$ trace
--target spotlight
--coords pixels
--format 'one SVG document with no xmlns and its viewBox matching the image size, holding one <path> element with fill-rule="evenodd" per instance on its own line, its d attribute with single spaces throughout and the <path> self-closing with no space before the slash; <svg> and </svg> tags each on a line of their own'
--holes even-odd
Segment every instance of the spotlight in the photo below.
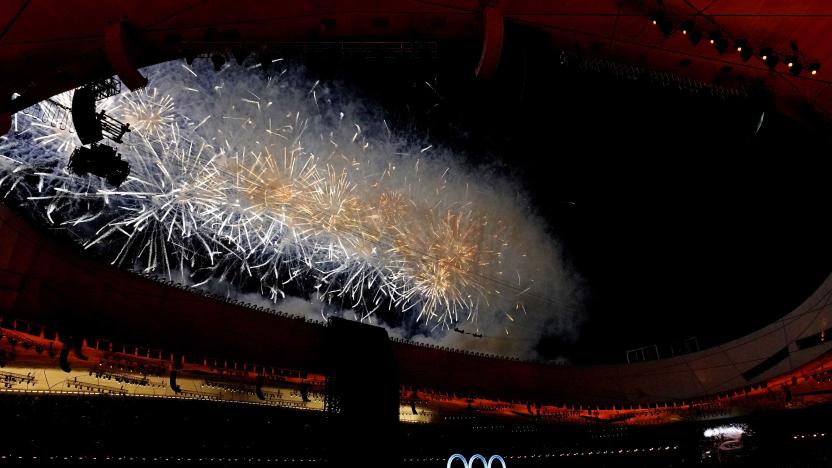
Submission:
<svg viewBox="0 0 832 468">
<path fill-rule="evenodd" d="M 694 23 L 690 20 L 686 20 L 688 21 L 683 22 L 681 26 L 680 27 L 682 34 L 687 35 L 692 32 L 694 28 Z"/>
<path fill-rule="evenodd" d="M 673 31 L 673 23 L 667 16 L 663 10 L 659 10 L 651 15 L 651 19 L 653 24 L 658 26 L 663 35 L 667 37 L 671 35 Z"/>
<path fill-rule="evenodd" d="M 808 65 L 807 70 L 812 74 L 810 75 L 815 75 L 817 74 L 819 70 L 821 65 L 818 63 L 813 63 Z"/>
<path fill-rule="evenodd" d="M 220 71 L 226 60 L 225 58 L 222 54 L 216 53 L 211 56 L 211 60 L 215 71 Z"/>
<path fill-rule="evenodd" d="M 746 48 L 748 47 L 747 42 L 745 39 L 737 39 L 735 43 L 737 51 L 741 52 Z"/>
<path fill-rule="evenodd" d="M 796 61 L 795 61 L 790 68 L 790 73 L 794 76 L 796 77 L 802 72 L 803 68 L 802 64 Z"/>
<path fill-rule="evenodd" d="M 771 48 L 767 47 L 766 48 L 762 48 L 760 51 L 760 57 L 764 62 L 768 60 L 773 54 L 773 52 Z"/>
<path fill-rule="evenodd" d="M 665 13 L 663 10 L 659 10 L 650 15 L 650 17 L 653 25 L 657 25 L 665 19 Z"/>
<path fill-rule="evenodd" d="M 784 58 L 787 65 L 787 67 L 791 69 L 798 61 L 797 57 L 793 55 L 791 55 Z"/>
</svg>

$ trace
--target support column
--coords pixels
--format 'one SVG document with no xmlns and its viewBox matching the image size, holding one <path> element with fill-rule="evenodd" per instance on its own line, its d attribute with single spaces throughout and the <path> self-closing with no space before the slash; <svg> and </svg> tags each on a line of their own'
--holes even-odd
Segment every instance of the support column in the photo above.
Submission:
<svg viewBox="0 0 832 468">
<path fill-rule="evenodd" d="M 388 468 L 400 466 L 402 462 L 399 429 L 399 396 L 398 371 L 392 352 L 392 348 L 386 331 L 382 328 L 338 318 L 331 318 L 327 333 L 327 355 L 329 367 L 327 374 L 327 413 L 329 426 L 328 447 L 329 466 L 338 467 L 357 465 L 369 468 Z M 368 447 L 372 448 L 368 454 Z"/>
<path fill-rule="evenodd" d="M 497 5 L 489 5 L 484 7 L 483 12 L 483 43 L 480 60 L 475 72 L 477 77 L 487 80 L 493 78 L 500 61 L 504 40 L 504 19 L 501 8 Z"/>
<path fill-rule="evenodd" d="M 113 70 L 127 87 L 133 91 L 142 88 L 147 85 L 148 81 L 139 71 L 134 64 L 130 51 L 131 44 L 126 32 L 126 22 L 114 22 L 106 25 L 104 37 L 106 55 Z"/>
</svg>

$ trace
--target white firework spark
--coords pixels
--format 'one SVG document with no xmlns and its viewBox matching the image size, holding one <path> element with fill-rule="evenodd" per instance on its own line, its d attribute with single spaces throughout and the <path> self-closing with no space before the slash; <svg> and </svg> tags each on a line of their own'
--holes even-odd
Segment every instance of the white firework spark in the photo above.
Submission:
<svg viewBox="0 0 832 468">
<path fill-rule="evenodd" d="M 411 158 L 392 144 L 374 140 L 333 105 L 326 88 L 316 81 L 312 89 L 293 86 L 284 74 L 266 79 L 232 68 L 217 74 L 176 64 L 163 64 L 148 70 L 154 87 L 135 93 L 125 92 L 107 100 L 110 114 L 132 126 L 119 150 L 131 166 L 131 176 L 116 190 L 95 178 L 75 177 L 56 163 L 45 170 L 18 162 L 4 171 L 6 187 L 19 185 L 21 171 L 39 179 L 37 189 L 24 193 L 28 200 L 44 208 L 50 221 L 61 224 L 81 238 L 86 248 L 99 248 L 121 266 L 169 275 L 207 269 L 216 277 L 258 281 L 264 293 L 276 299 L 289 283 L 306 282 L 321 296 L 359 310 L 364 317 L 383 307 L 417 314 L 418 319 L 449 328 L 461 320 L 476 320 L 479 311 L 503 314 L 524 309 L 524 303 L 535 294 L 530 276 L 539 273 L 525 263 L 524 243 L 539 233 L 516 218 L 523 211 L 505 201 L 511 195 L 456 171 L 424 154 L 431 145 L 419 145 Z M 41 132 L 33 142 L 63 155 L 74 147 L 67 137 Z M 40 124 L 33 119 L 15 138 L 25 140 L 24 132 L 36 132 Z M 24 151 L 10 151 L 12 157 L 26 158 Z"/>
</svg>

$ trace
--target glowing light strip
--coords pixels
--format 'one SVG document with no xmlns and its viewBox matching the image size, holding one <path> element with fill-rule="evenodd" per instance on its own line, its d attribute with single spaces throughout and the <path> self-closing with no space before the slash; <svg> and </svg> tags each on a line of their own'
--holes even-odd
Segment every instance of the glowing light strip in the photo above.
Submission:
<svg viewBox="0 0 832 468">
<path fill-rule="evenodd" d="M 464 456 L 460 454 L 454 454 L 449 457 L 446 468 L 451 468 L 454 460 L 460 460 L 463 464 L 463 468 L 473 468 L 474 461 L 479 460 L 482 462 L 484 468 L 491 468 L 494 460 L 498 460 L 501 464 L 502 468 L 506 468 L 506 464 L 503 458 L 499 455 L 493 455 L 486 461 L 485 457 L 480 454 L 475 454 L 471 456 L 469 460 L 466 460 Z"/>
<path fill-rule="evenodd" d="M 719 426 L 704 431 L 704 437 L 714 437 L 722 435 L 734 435 L 732 436 L 740 435 L 745 433 L 745 429 L 741 426 Z"/>
</svg>

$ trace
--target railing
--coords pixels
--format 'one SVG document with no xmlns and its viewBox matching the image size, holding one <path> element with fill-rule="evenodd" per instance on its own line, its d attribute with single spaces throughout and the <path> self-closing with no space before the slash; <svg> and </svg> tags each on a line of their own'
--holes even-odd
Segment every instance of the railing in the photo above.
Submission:
<svg viewBox="0 0 832 468">
<path fill-rule="evenodd" d="M 767 389 L 767 381 L 733 390 L 689 399 L 660 401 L 648 403 L 630 403 L 600 404 L 589 401 L 573 402 L 537 402 L 529 400 L 507 400 L 470 394 L 403 385 L 400 391 L 402 402 L 412 402 L 414 392 L 430 395 L 430 400 L 486 399 L 491 403 L 489 408 L 496 410 L 512 405 L 543 405 L 540 415 L 545 418 L 557 418 L 551 407 L 559 408 L 559 413 L 566 411 L 590 412 L 608 410 L 627 411 L 637 410 L 646 414 L 661 414 L 672 413 L 682 415 L 701 414 L 702 417 L 717 417 L 726 416 L 734 398 L 740 398 L 747 402 L 761 405 L 767 401 L 784 399 L 779 389 Z M 60 339 L 53 330 L 22 320 L 4 317 L 2 321 L 5 329 L 40 337 L 51 342 L 56 342 Z M 133 381 L 136 377 L 118 374 L 118 370 L 147 375 L 158 375 L 160 369 L 132 368 L 132 363 L 126 363 L 124 369 L 116 369 L 109 371 L 97 368 L 89 369 L 93 373 L 110 374 L 112 379 L 126 383 L 138 383 Z M 75 381 L 68 381 L 66 386 L 80 388 L 99 393 L 123 394 L 124 390 L 120 388 Z M 265 375 L 266 379 L 280 371 L 286 371 L 272 367 L 233 362 L 237 368 L 246 368 L 250 371 Z M 807 376 L 818 382 L 827 382 L 832 380 L 832 371 L 824 369 Z M 444 347 L 412 342 L 394 336 L 393 341 L 445 351 L 455 351 Z M 0 374 L 10 380 L 19 378 L 26 379 L 32 376 Z M 211 360 L 201 357 L 191 357 L 205 366 Z M 102 361 L 100 368 L 106 362 L 120 362 L 117 357 L 110 355 L 109 360 Z M 22 342 L 19 335 L 8 335 L 7 340 L 14 339 L 16 343 Z M 240 385 L 240 390 L 251 390 L 243 384 L 221 383 L 229 386 Z M 166 353 L 182 362 L 186 357 L 173 353 Z M 324 395 L 311 389 L 308 395 L 319 398 Z M 305 379 L 307 374 L 295 371 L 294 377 Z M 480 353 L 466 353 L 478 356 L 487 356 Z M 293 388 L 293 394 L 301 391 Z M 209 378 L 205 384 L 212 384 Z M 136 353 L 138 348 L 132 347 Z M 415 398 L 421 402 L 422 398 Z M 301 403 L 296 406 L 302 408 Z"/>
<path fill-rule="evenodd" d="M 466 350 L 443 346 L 436 345 L 414 341 L 398 337 L 392 337 L 391 335 L 390 340 L 394 342 L 414 346 L 446 352 L 456 353 L 474 357 L 477 357 L 502 360 L 516 362 L 537 362 L 530 360 L 524 360 L 519 358 L 503 356 L 492 354 Z"/>
</svg>

